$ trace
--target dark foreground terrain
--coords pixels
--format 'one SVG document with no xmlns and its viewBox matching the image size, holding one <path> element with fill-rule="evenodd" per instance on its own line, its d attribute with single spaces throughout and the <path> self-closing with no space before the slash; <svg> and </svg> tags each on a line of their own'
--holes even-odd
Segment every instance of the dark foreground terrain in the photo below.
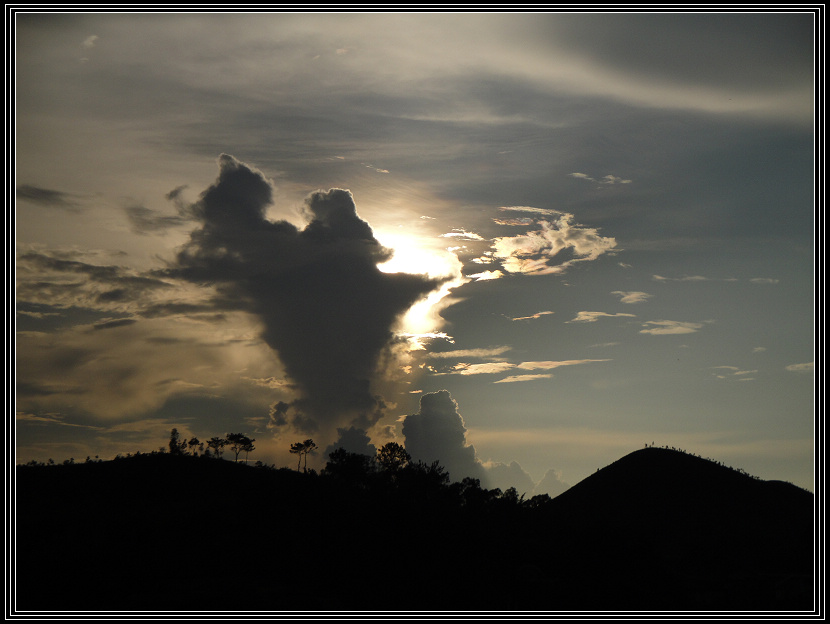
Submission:
<svg viewBox="0 0 830 624">
<path fill-rule="evenodd" d="M 704 459 L 668 449 L 645 448 L 624 457 L 555 498 L 519 499 L 514 492 L 487 491 L 471 481 L 449 485 L 435 466 L 390 473 L 369 471 L 344 463 L 320 475 L 245 465 L 203 457 L 150 454 L 103 462 L 53 466 L 19 466 L 16 471 L 15 610 L 74 610 L 293 611 L 353 610 L 652 611 L 813 611 L 814 495 L 784 482 L 762 481 Z"/>
</svg>

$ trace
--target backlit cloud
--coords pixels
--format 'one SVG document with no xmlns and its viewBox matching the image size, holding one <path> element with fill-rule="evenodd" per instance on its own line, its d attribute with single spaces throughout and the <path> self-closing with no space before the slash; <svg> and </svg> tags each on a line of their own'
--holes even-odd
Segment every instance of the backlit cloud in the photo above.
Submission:
<svg viewBox="0 0 830 624">
<path fill-rule="evenodd" d="M 516 236 L 495 238 L 493 245 L 493 256 L 500 261 L 504 270 L 510 273 L 520 273 L 532 275 L 542 275 L 560 273 L 577 262 L 593 260 L 616 247 L 616 239 L 600 236 L 595 228 L 587 228 L 573 222 L 573 215 L 560 212 L 557 219 L 548 221 L 539 221 L 539 229 Z"/>
<path fill-rule="evenodd" d="M 513 383 L 529 381 L 552 378 L 554 376 L 551 374 L 527 374 L 525 375 L 519 375 L 509 376 L 499 380 L 494 381 L 493 383 Z"/>
<path fill-rule="evenodd" d="M 517 317 L 511 317 L 510 320 L 513 321 L 530 320 L 534 320 L 540 318 L 545 315 L 550 315 L 555 313 L 552 311 L 541 311 L 529 316 Z"/>
<path fill-rule="evenodd" d="M 350 425 L 371 426 L 382 414 L 382 400 L 373 392 L 372 383 L 378 377 L 380 356 L 392 345 L 393 326 L 401 315 L 447 280 L 403 273 L 384 273 L 377 267 L 393 254 L 376 240 L 369 224 L 358 216 L 351 192 L 341 189 L 314 192 L 305 201 L 306 228 L 301 229 L 285 221 L 268 221 L 264 215 L 272 200 L 272 186 L 259 171 L 224 153 L 219 159 L 220 176 L 189 210 L 202 223 L 163 275 L 196 283 L 213 285 L 224 300 L 256 315 L 263 322 L 262 338 L 276 352 L 301 396 L 293 403 L 294 423 L 308 431 L 317 426 L 332 427 Z"/>
<path fill-rule="evenodd" d="M 789 365 L 784 368 L 788 371 L 795 372 L 814 372 L 814 362 L 809 362 L 807 363 L 801 363 Z"/>
<path fill-rule="evenodd" d="M 606 175 L 601 178 L 597 179 L 584 173 L 576 172 L 567 175 L 576 178 L 608 185 L 617 184 L 629 184 L 633 181 L 629 179 L 625 179 L 609 174 Z"/>
<path fill-rule="evenodd" d="M 484 358 L 498 356 L 510 350 L 510 346 L 500 346 L 492 348 L 469 349 L 448 351 L 444 352 L 435 352 L 428 354 L 432 358 L 450 359 L 455 358 L 473 358 L 471 357 Z"/>
<path fill-rule="evenodd" d="M 581 360 L 551 361 L 523 362 L 517 365 L 517 368 L 525 370 L 535 370 L 540 369 L 549 370 L 564 366 L 569 366 L 595 362 L 601 362 L 612 361 L 608 359 L 582 359 Z"/>
<path fill-rule="evenodd" d="M 477 241 L 481 241 L 485 240 L 482 236 L 474 232 L 470 232 L 466 230 L 462 229 L 455 229 L 448 233 L 442 234 L 441 237 L 449 238 L 453 238 L 459 240 Z"/>
<path fill-rule="evenodd" d="M 620 295 L 621 299 L 621 303 L 632 304 L 643 302 L 652 297 L 653 295 L 640 291 L 614 291 L 610 294 Z"/>
<path fill-rule="evenodd" d="M 575 318 L 567 322 L 571 323 L 576 322 L 595 322 L 604 317 L 636 317 L 636 315 L 627 313 L 608 313 L 596 311 L 580 311 Z"/>
<path fill-rule="evenodd" d="M 694 333 L 701 329 L 704 325 L 703 323 L 663 320 L 657 321 L 648 321 L 642 325 L 647 328 L 640 330 L 640 333 L 656 335 L 666 335 Z"/>
</svg>

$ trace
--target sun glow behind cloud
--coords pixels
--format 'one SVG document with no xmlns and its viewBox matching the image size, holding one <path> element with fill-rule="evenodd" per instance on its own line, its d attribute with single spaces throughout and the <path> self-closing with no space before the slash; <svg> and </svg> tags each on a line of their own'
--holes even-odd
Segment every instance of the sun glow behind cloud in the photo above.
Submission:
<svg viewBox="0 0 830 624">
<path fill-rule="evenodd" d="M 448 296 L 453 289 L 469 281 L 462 273 L 462 263 L 455 253 L 427 238 L 400 232 L 391 232 L 380 229 L 375 231 L 376 238 L 386 247 L 394 250 L 393 258 L 377 266 L 384 273 L 399 273 L 424 274 L 434 278 L 449 278 L 440 287 L 412 306 L 400 320 L 399 329 L 401 334 L 413 336 L 422 335 L 434 332 L 444 324 L 439 312 L 456 301 Z"/>
</svg>

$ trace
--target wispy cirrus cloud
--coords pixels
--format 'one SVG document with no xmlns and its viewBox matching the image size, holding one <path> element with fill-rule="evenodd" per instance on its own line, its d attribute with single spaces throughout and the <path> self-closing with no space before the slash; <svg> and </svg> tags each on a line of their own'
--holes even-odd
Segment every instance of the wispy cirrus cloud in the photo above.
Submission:
<svg viewBox="0 0 830 624">
<path fill-rule="evenodd" d="M 478 241 L 484 241 L 485 239 L 480 235 L 474 232 L 471 232 L 464 229 L 455 228 L 450 232 L 439 235 L 444 238 L 453 238 L 457 240 Z"/>
<path fill-rule="evenodd" d="M 686 275 L 679 277 L 668 277 L 655 274 L 652 278 L 653 281 L 662 282 L 676 281 L 679 282 L 736 282 L 741 281 L 737 278 L 715 278 L 698 275 Z M 753 278 L 749 280 L 752 283 L 758 283 L 773 284 L 779 281 L 775 279 L 765 278 Z"/>
<path fill-rule="evenodd" d="M 618 177 L 611 174 L 606 175 L 598 179 L 583 173 L 576 172 L 568 174 L 569 177 L 595 182 L 608 185 L 619 184 L 630 184 L 632 180 Z"/>
<path fill-rule="evenodd" d="M 751 381 L 755 379 L 747 375 L 752 375 L 758 372 L 758 370 L 742 370 L 740 367 L 725 365 L 713 367 L 712 368 L 716 370 L 715 376 L 720 379 L 739 378 L 738 381 Z"/>
<path fill-rule="evenodd" d="M 29 202 L 38 205 L 48 207 L 59 208 L 73 212 L 79 211 L 79 205 L 75 196 L 66 192 L 29 185 L 24 184 L 16 187 L 16 195 L 17 199 Z"/>
<path fill-rule="evenodd" d="M 455 365 L 447 372 L 435 372 L 435 374 L 442 375 L 458 374 L 464 375 L 496 374 L 512 370 L 552 370 L 560 367 L 578 365 L 588 363 L 612 361 L 609 359 L 583 359 L 579 360 L 551 361 L 532 361 L 522 362 L 518 364 L 504 361 L 495 361 L 479 364 L 473 364 L 462 362 Z M 549 374 L 538 374 L 530 376 L 523 375 L 521 380 L 532 378 L 553 377 Z"/>
<path fill-rule="evenodd" d="M 571 323 L 578 322 L 595 322 L 604 317 L 636 317 L 636 315 L 627 313 L 608 313 L 597 311 L 580 311 L 574 319 L 565 322 Z"/>
<path fill-rule="evenodd" d="M 785 367 L 785 370 L 793 372 L 814 372 L 814 362 L 809 362 L 807 363 L 802 363 L 792 364 Z"/>
<path fill-rule="evenodd" d="M 534 320 L 546 315 L 551 315 L 555 313 L 552 311 L 541 311 L 534 314 L 528 316 L 516 317 L 509 317 L 511 321 Z"/>
<path fill-rule="evenodd" d="M 429 354 L 429 357 L 442 359 L 465 358 L 485 358 L 498 356 L 510 350 L 511 346 L 498 346 L 500 347 L 487 348 L 471 349 L 455 350 L 443 352 L 434 352 Z"/>
<path fill-rule="evenodd" d="M 610 294 L 619 295 L 621 298 L 621 303 L 630 304 L 641 303 L 652 297 L 653 295 L 640 291 L 614 291 Z"/>
<path fill-rule="evenodd" d="M 548 379 L 554 376 L 551 374 L 528 374 L 526 375 L 517 375 L 509 376 L 499 380 L 494 381 L 493 383 L 516 383 L 520 382 L 533 381 L 543 379 Z"/>
<path fill-rule="evenodd" d="M 676 321 L 668 320 L 661 320 L 657 321 L 649 321 L 643 324 L 646 329 L 641 329 L 639 333 L 655 335 L 670 335 L 694 333 L 698 331 L 703 327 L 705 323 Z"/>
</svg>

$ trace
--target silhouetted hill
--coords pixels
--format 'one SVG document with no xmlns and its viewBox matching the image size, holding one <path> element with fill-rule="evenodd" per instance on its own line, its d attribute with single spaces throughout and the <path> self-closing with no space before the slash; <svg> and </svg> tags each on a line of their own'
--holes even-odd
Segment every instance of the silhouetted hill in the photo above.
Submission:
<svg viewBox="0 0 830 624">
<path fill-rule="evenodd" d="M 420 468 L 391 475 L 345 472 L 322 475 L 256 467 L 203 457 L 149 454 L 106 462 L 51 466 L 18 466 L 16 473 L 16 609 L 21 610 L 268 610 L 547 610 L 812 610 L 813 495 L 790 484 L 761 481 L 700 458 L 673 451 L 651 448 L 637 451 L 600 470 L 555 499 L 536 498 L 523 502 L 507 493 L 483 490 L 474 483 L 443 485 L 439 472 Z"/>
<path fill-rule="evenodd" d="M 552 501 L 548 511 L 562 529 L 573 537 L 560 554 L 575 562 L 581 576 L 617 576 L 625 580 L 615 585 L 619 600 L 640 609 L 646 606 L 636 596 L 643 591 L 635 588 L 643 579 L 651 579 L 661 595 L 648 597 L 670 608 L 691 609 L 709 608 L 722 609 L 787 608 L 788 601 L 800 599 L 809 606 L 814 552 L 814 497 L 810 492 L 781 481 L 763 481 L 703 458 L 669 449 L 646 448 L 630 454 L 591 475 Z M 601 566 L 594 571 L 592 561 L 613 560 L 614 566 Z"/>
</svg>

